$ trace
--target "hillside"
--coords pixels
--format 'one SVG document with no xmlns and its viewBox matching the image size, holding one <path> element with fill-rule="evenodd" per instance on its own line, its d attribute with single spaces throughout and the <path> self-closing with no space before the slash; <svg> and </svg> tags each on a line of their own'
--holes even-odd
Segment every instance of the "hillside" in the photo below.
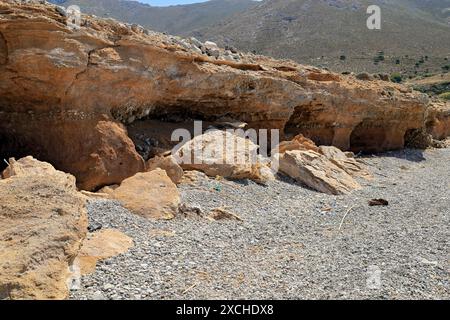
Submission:
<svg viewBox="0 0 450 320">
<path fill-rule="evenodd" d="M 182 5 L 166 7 L 155 7 L 134 1 L 114 0 L 50 0 L 50 2 L 64 6 L 76 5 L 80 6 L 82 12 L 96 15 L 100 17 L 111 17 L 121 21 L 139 24 L 153 30 L 172 34 L 183 35 L 188 35 L 195 29 L 204 28 L 213 24 L 238 12 L 242 12 L 258 3 L 251 0 L 216 0 L 190 5 Z"/>
<path fill-rule="evenodd" d="M 280 58 L 288 58 L 305 63 L 326 67 L 338 71 L 400 72 L 410 75 L 439 72 L 448 62 L 450 51 L 450 26 L 446 20 L 450 14 L 444 8 L 450 8 L 450 0 L 419 1 L 415 0 L 380 0 L 374 1 L 358 0 L 268 0 L 252 8 L 206 30 L 199 30 L 195 33 L 199 38 L 215 40 L 222 44 L 232 44 L 243 50 L 250 50 Z M 382 10 L 382 29 L 374 31 L 366 27 L 367 14 L 366 9 L 371 4 L 378 4 Z"/>
</svg>

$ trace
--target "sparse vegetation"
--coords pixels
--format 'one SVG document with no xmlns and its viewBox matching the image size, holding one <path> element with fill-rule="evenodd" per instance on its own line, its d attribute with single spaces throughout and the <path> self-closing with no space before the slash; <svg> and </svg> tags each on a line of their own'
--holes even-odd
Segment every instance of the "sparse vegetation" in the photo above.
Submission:
<svg viewBox="0 0 450 320">
<path fill-rule="evenodd" d="M 379 64 L 378 63 L 383 61 L 385 60 L 384 51 L 379 51 L 377 55 L 376 57 L 375 55 L 374 62 L 375 64 Z"/>
<path fill-rule="evenodd" d="M 450 101 L 450 91 L 448 92 L 446 92 L 439 95 L 439 99 L 440 98 L 444 100 Z"/>
<path fill-rule="evenodd" d="M 401 83 L 403 80 L 403 76 L 399 73 L 395 73 L 391 74 L 391 81 L 397 83 Z"/>
</svg>

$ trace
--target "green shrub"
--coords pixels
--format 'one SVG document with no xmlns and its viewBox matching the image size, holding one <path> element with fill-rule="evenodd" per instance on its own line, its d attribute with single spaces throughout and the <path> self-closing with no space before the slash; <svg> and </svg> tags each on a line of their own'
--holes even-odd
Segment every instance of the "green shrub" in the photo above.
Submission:
<svg viewBox="0 0 450 320">
<path fill-rule="evenodd" d="M 397 83 L 401 83 L 403 79 L 403 76 L 399 73 L 395 73 L 391 74 L 391 81 Z"/>
<path fill-rule="evenodd" d="M 439 95 L 439 96 L 441 99 L 450 101 L 450 92 L 446 92 Z"/>
</svg>

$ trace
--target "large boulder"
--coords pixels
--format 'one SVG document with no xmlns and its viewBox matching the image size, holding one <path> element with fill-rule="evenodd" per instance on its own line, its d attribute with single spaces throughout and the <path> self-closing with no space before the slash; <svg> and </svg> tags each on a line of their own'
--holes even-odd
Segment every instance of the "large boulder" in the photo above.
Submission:
<svg viewBox="0 0 450 320">
<path fill-rule="evenodd" d="M 323 161 L 325 162 L 329 161 L 344 171 L 351 176 L 368 179 L 372 178 L 371 174 L 362 163 L 358 162 L 354 157 L 352 153 L 346 153 L 333 146 L 322 146 L 318 147 L 313 141 L 301 135 L 298 135 L 291 140 L 281 142 L 277 149 L 272 150 L 273 153 L 277 152 L 282 155 L 288 151 L 312 151 L 324 157 Z"/>
<path fill-rule="evenodd" d="M 174 157 L 169 155 L 170 156 L 157 156 L 149 160 L 146 165 L 147 171 L 151 171 L 159 168 L 166 171 L 167 174 L 170 178 L 175 184 L 179 184 L 184 174 L 183 170 L 176 161 Z"/>
<path fill-rule="evenodd" d="M 10 158 L 8 161 L 8 166 L 2 173 L 2 178 L 5 179 L 15 176 L 40 175 L 57 175 L 63 178 L 67 177 L 67 179 L 75 179 L 67 174 L 63 172 L 55 170 L 55 169 L 51 164 L 44 162 L 39 161 L 35 159 L 31 156 L 28 156 L 17 160 L 14 158 Z"/>
<path fill-rule="evenodd" d="M 85 198 L 76 189 L 74 176 L 56 170 L 48 164 L 40 162 L 31 158 L 27 158 L 16 161 L 10 158 L 11 167 L 5 171 L 8 178 L 0 181 L 0 299 L 8 298 L 13 299 L 63 299 L 68 297 L 68 289 L 67 282 L 70 276 L 69 267 L 78 253 L 82 242 L 86 234 L 88 225 Z"/>
<path fill-rule="evenodd" d="M 350 175 L 331 161 L 321 154 L 311 151 L 295 150 L 297 151 L 288 151 L 280 156 L 279 163 L 280 171 L 289 176 L 313 189 L 324 193 L 336 195 L 347 194 L 354 190 L 362 188 L 357 181 L 353 179 Z"/>
<path fill-rule="evenodd" d="M 343 152 L 339 149 L 335 147 L 331 146 L 319 146 L 319 153 L 326 157 L 329 160 L 338 167 L 340 168 L 353 177 L 359 177 L 367 179 L 371 179 L 372 175 L 363 164 L 359 162 L 353 157 Z"/>
<path fill-rule="evenodd" d="M 131 177 L 124 180 L 119 187 L 112 191 L 112 197 L 120 201 L 128 209 L 132 212 L 147 218 L 168 220 L 174 218 L 178 210 L 181 200 L 177 187 L 168 176 L 164 170 L 158 168 L 152 171 L 143 173 L 139 173 Z"/>
<path fill-rule="evenodd" d="M 266 183 L 275 177 L 267 165 L 268 160 L 264 159 L 258 155 L 259 146 L 255 144 L 250 140 L 231 133 L 227 131 L 215 130 L 211 130 L 203 134 L 196 137 L 182 146 L 177 152 L 176 157 L 182 168 L 186 170 L 197 170 L 213 177 L 219 176 L 232 179 L 248 179 L 253 180 L 259 183 Z"/>
<path fill-rule="evenodd" d="M 311 150 L 319 153 L 320 152 L 319 148 L 312 140 L 305 137 L 301 134 L 300 134 L 291 139 L 292 140 L 282 141 L 278 146 L 278 150 L 274 150 L 271 152 L 285 153 L 286 151 L 299 150 L 305 150 L 303 151 Z"/>
</svg>

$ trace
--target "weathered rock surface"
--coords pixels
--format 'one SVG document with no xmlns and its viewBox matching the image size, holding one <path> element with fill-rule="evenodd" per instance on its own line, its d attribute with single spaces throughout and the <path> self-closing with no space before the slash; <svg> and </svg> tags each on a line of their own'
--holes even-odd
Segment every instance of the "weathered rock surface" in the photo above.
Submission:
<svg viewBox="0 0 450 320">
<path fill-rule="evenodd" d="M 168 220 L 174 218 L 181 201 L 177 187 L 167 175 L 165 171 L 161 169 L 157 169 L 152 171 L 143 173 L 138 173 L 132 177 L 125 179 L 117 189 L 113 190 L 112 197 L 122 202 L 125 207 L 134 213 L 143 216 L 147 218 Z"/>
<path fill-rule="evenodd" d="M 94 233 L 89 233 L 87 237 L 83 242 L 81 249 L 74 263 L 79 269 L 82 275 L 85 275 L 94 272 L 98 261 L 107 259 L 126 252 L 133 246 L 133 239 L 116 229 L 103 229 Z"/>
<path fill-rule="evenodd" d="M 70 179 L 70 175 L 56 170 L 51 164 L 44 162 L 39 161 L 31 156 L 28 156 L 17 160 L 11 157 L 8 161 L 8 167 L 4 170 L 2 174 L 2 178 L 5 179 L 15 176 L 38 175 L 58 175 L 61 177 L 66 177 Z"/>
<path fill-rule="evenodd" d="M 286 151 L 299 150 L 305 150 L 303 151 L 311 150 L 320 153 L 320 150 L 315 143 L 311 140 L 305 137 L 301 134 L 300 134 L 296 136 L 291 140 L 283 141 L 278 145 L 278 150 L 276 150 L 279 153 L 285 153 Z M 274 150 L 271 152 L 275 152 L 275 150 Z"/>
<path fill-rule="evenodd" d="M 0 180 L 0 299 L 8 298 L 13 299 L 65 299 L 68 295 L 68 290 L 66 282 L 69 276 L 68 268 L 77 254 L 87 231 L 87 215 L 85 207 L 85 198 L 76 190 L 74 177 L 54 169 L 49 165 L 30 158 L 26 158 L 16 161 L 10 160 L 11 168 L 6 171 L 11 178 Z"/>
<path fill-rule="evenodd" d="M 251 140 L 243 138 L 226 131 L 212 130 L 196 137 L 182 146 L 177 152 L 176 157 L 182 168 L 188 170 L 196 170 L 201 171 L 210 176 L 214 177 L 219 176 L 232 179 L 250 179 L 260 183 L 265 183 L 274 179 L 274 175 L 261 158 L 258 154 L 258 150 L 259 146 L 255 145 Z"/>
<path fill-rule="evenodd" d="M 220 48 L 210 51 L 211 57 L 182 45 L 172 37 L 135 28 L 110 20 L 103 20 L 83 15 L 80 28 L 72 28 L 66 24 L 66 19 L 51 5 L 0 0 L 0 132 L 0 158 L 32 154 L 55 165 L 59 169 L 74 174 L 80 187 L 89 190 L 116 183 L 144 169 L 143 159 L 137 154 L 124 128 L 118 122 L 129 123 L 146 116 L 181 115 L 195 115 L 207 120 L 213 120 L 226 116 L 249 124 L 250 128 L 276 128 L 291 135 L 302 134 L 320 145 L 333 145 L 343 149 L 379 151 L 403 147 L 405 132 L 423 127 L 429 101 L 423 94 L 409 91 L 403 86 L 383 81 L 360 81 L 350 76 L 339 75 L 311 67 L 249 54 L 240 54 L 239 61 L 225 60 L 226 52 Z"/>
<path fill-rule="evenodd" d="M 428 114 L 426 126 L 427 126 L 427 131 L 431 134 L 434 139 L 440 140 L 450 136 L 450 102 L 434 102 L 428 110 Z"/>
<path fill-rule="evenodd" d="M 337 148 L 332 146 L 320 146 L 319 149 L 321 154 L 325 156 L 329 160 L 338 167 L 340 168 L 353 177 L 359 177 L 367 179 L 371 179 L 372 177 L 371 173 L 367 170 L 365 166 L 352 157 L 350 157 L 343 152 Z"/>
<path fill-rule="evenodd" d="M 278 152 L 279 154 L 283 154 L 289 151 L 311 151 L 318 154 L 325 159 L 323 159 L 323 163 L 327 163 L 329 161 L 352 177 L 358 177 L 368 179 L 372 178 L 371 174 L 362 163 L 358 162 L 354 157 L 354 154 L 350 152 L 344 152 L 333 146 L 322 146 L 318 147 L 314 142 L 300 134 L 288 141 L 284 141 L 280 143 L 277 149 L 272 150 L 272 153 Z M 315 161 L 315 158 L 310 158 Z"/>
<path fill-rule="evenodd" d="M 147 171 L 151 171 L 159 168 L 165 170 L 170 179 L 176 184 L 180 183 L 181 180 L 184 174 L 183 170 L 176 161 L 173 156 L 157 156 L 147 161 Z"/>
<path fill-rule="evenodd" d="M 354 179 L 344 170 L 322 155 L 313 151 L 304 151 L 299 150 L 295 151 L 288 151 L 280 156 L 280 171 L 315 190 L 325 193 L 337 195 L 350 193 L 350 192 L 361 188 L 358 182 Z"/>
<path fill-rule="evenodd" d="M 211 221 L 230 220 L 244 221 L 241 217 L 225 208 L 216 208 L 212 210 L 209 213 L 206 218 Z"/>
</svg>

